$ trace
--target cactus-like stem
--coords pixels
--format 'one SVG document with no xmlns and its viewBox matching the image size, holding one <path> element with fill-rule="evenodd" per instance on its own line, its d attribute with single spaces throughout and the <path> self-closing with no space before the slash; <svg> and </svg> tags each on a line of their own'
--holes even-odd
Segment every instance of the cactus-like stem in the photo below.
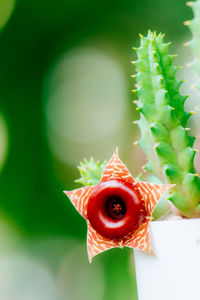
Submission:
<svg viewBox="0 0 200 300">
<path fill-rule="evenodd" d="M 169 54 L 169 43 L 163 43 L 164 36 L 160 34 L 156 36 L 156 33 L 148 32 L 147 38 L 140 35 L 141 39 L 140 47 L 135 50 L 139 59 L 135 62 L 137 73 L 135 77 L 137 83 L 135 92 L 138 98 L 137 105 L 137 109 L 140 113 L 140 119 L 138 123 L 141 133 L 141 137 L 139 144 L 147 154 L 148 164 L 147 162 L 146 169 L 155 175 L 164 183 L 175 183 L 176 185 L 169 198 L 174 205 L 187 216 L 192 217 L 200 216 L 200 211 L 198 206 L 200 202 L 200 181 L 199 177 L 195 172 L 193 162 L 196 151 L 193 149 L 194 137 L 190 136 L 186 127 L 189 118 L 192 113 L 189 113 L 184 110 L 184 104 L 187 97 L 180 95 L 179 90 L 182 81 L 176 80 L 175 75 L 179 67 L 173 66 L 173 60 L 175 56 Z"/>
<path fill-rule="evenodd" d="M 195 83 L 196 88 L 200 91 L 200 39 L 200 0 L 195 1 L 187 2 L 187 5 L 192 8 L 193 13 L 194 17 L 192 20 L 185 21 L 184 24 L 187 26 L 189 26 L 189 28 L 192 34 L 192 38 L 191 41 L 187 42 L 183 45 L 188 46 L 189 46 L 193 56 L 193 59 L 190 65 L 196 72 L 198 76 L 198 80 L 196 84 Z"/>
<path fill-rule="evenodd" d="M 81 184 L 84 186 L 89 186 L 98 184 L 100 182 L 102 173 L 105 166 L 107 162 L 105 161 L 102 163 L 98 162 L 100 161 L 95 162 L 95 161 L 92 157 L 89 161 L 85 159 L 84 160 L 83 162 L 80 162 L 80 164 L 78 167 L 81 177 L 74 182 L 76 182 Z"/>
</svg>

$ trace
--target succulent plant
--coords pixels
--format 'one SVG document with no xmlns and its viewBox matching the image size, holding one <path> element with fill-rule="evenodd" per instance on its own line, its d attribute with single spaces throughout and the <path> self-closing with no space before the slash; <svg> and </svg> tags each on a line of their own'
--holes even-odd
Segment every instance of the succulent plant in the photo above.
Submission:
<svg viewBox="0 0 200 300">
<path fill-rule="evenodd" d="M 140 112 L 140 118 L 137 122 L 141 132 L 141 138 L 139 144 L 145 152 L 148 160 L 145 169 L 157 177 L 164 184 L 174 183 L 177 185 L 169 195 L 168 199 L 185 215 L 189 217 L 195 217 L 200 215 L 199 197 L 200 191 L 200 179 L 194 168 L 194 158 L 196 151 L 193 147 L 195 138 L 188 133 L 187 122 L 193 112 L 186 112 L 183 107 L 187 97 L 180 95 L 179 90 L 182 82 L 176 79 L 176 73 L 179 68 L 173 65 L 174 55 L 169 54 L 169 47 L 170 43 L 163 43 L 164 35 L 153 33 L 149 31 L 147 37 L 140 35 L 141 42 L 139 48 L 135 48 L 138 58 L 134 63 L 136 67 L 137 73 L 133 76 L 136 80 L 136 88 L 134 91 L 139 99 L 136 102 L 138 111 Z M 92 159 L 89 161 L 85 160 L 80 166 L 79 169 L 82 177 L 77 181 L 85 185 L 97 184 L 100 180 L 102 171 L 106 163 L 100 164 Z"/>
<path fill-rule="evenodd" d="M 148 160 L 145 169 L 157 177 L 164 184 L 174 183 L 177 185 L 169 195 L 168 199 L 187 217 L 196 217 L 200 215 L 199 197 L 200 191 L 200 179 L 194 168 L 194 158 L 196 151 L 193 147 L 195 138 L 188 133 L 187 123 L 193 112 L 189 112 L 185 111 L 184 106 L 187 96 L 182 96 L 179 92 L 182 81 L 176 79 L 176 73 L 179 68 L 173 65 L 174 55 L 169 54 L 169 47 L 170 43 L 163 43 L 164 35 L 153 33 L 149 31 L 147 37 L 140 35 L 141 42 L 139 47 L 135 48 L 138 58 L 134 63 L 136 67 L 137 73 L 133 76 L 136 80 L 136 88 L 134 91 L 139 99 L 136 102 L 138 111 L 140 112 L 140 118 L 137 122 L 141 132 L 141 137 L 139 144 L 145 152 Z M 81 165 L 80 170 L 83 178 L 78 180 L 85 185 L 100 181 L 101 174 L 104 164 L 96 163 L 92 160 L 88 162 L 86 160 Z"/>
<path fill-rule="evenodd" d="M 73 191 L 65 192 L 75 207 L 86 220 L 88 227 L 88 251 L 90 262 L 92 257 L 101 252 L 114 247 L 129 247 L 151 252 L 148 224 L 152 219 L 152 212 L 154 217 L 159 217 L 169 210 L 169 203 L 183 216 L 191 218 L 200 217 L 200 176 L 195 172 L 194 161 L 196 151 L 194 147 L 195 138 L 189 134 L 188 121 L 193 112 L 186 111 L 184 107 L 187 96 L 181 95 L 179 91 L 182 81 L 176 79 L 176 74 L 179 68 L 173 65 L 174 56 L 169 53 L 170 43 L 164 43 L 164 35 L 149 31 L 146 37 L 140 34 L 140 46 L 134 49 L 137 55 L 137 60 L 132 62 L 136 68 L 136 74 L 132 75 L 136 82 L 136 87 L 133 91 L 138 98 L 134 101 L 140 116 L 139 120 L 133 122 L 139 126 L 141 134 L 140 142 L 135 142 L 146 152 L 147 162 L 144 168 L 150 173 L 146 179 L 150 182 L 144 182 L 140 174 L 137 179 L 134 179 L 119 158 L 117 149 L 108 163 L 95 162 L 93 158 L 80 163 L 79 170 L 82 177 L 75 182 L 81 183 L 84 187 Z M 185 22 L 192 31 L 193 39 L 188 43 L 193 53 L 194 59 L 191 65 L 200 77 L 200 0 L 187 3 L 192 7 L 194 14 L 194 20 Z M 200 80 L 197 85 L 200 91 Z"/>
<path fill-rule="evenodd" d="M 164 35 L 153 33 L 149 31 L 147 37 L 140 36 L 141 41 L 139 48 L 135 49 L 138 57 L 137 61 L 133 62 L 136 66 L 137 74 L 132 76 L 136 78 L 136 89 L 134 91 L 139 99 L 136 101 L 137 109 L 140 113 L 140 118 L 137 123 L 141 132 L 141 137 L 139 144 L 146 153 L 148 161 L 145 168 L 156 176 L 164 183 L 175 183 L 176 185 L 169 197 L 169 199 L 183 214 L 189 217 L 195 217 L 200 215 L 200 208 L 199 204 L 200 200 L 200 179 L 194 168 L 194 158 L 196 151 L 193 147 L 195 138 L 189 135 L 187 125 L 188 119 L 194 113 L 184 111 L 184 106 L 187 96 L 183 96 L 178 92 L 182 82 L 176 79 L 176 73 L 179 68 L 173 65 L 174 55 L 169 54 L 169 43 L 163 43 Z"/>
<path fill-rule="evenodd" d="M 174 55 L 169 54 L 169 47 L 170 43 L 163 43 L 164 35 L 153 33 L 149 31 L 147 37 L 140 35 L 140 47 L 135 48 L 138 57 L 137 61 L 132 62 L 136 67 L 137 73 L 133 76 L 136 80 L 136 88 L 134 91 L 139 99 L 136 102 L 138 111 L 140 112 L 140 118 L 137 122 L 141 132 L 141 138 L 138 143 L 146 153 L 148 162 L 144 168 L 150 172 L 164 184 L 175 183 L 176 186 L 167 198 L 187 217 L 195 217 L 200 215 L 199 197 L 200 191 L 200 179 L 194 168 L 194 158 L 196 151 L 193 146 L 195 138 L 188 133 L 187 123 L 193 112 L 186 112 L 183 107 L 188 96 L 182 96 L 179 92 L 182 81 L 176 79 L 176 73 L 179 68 L 173 65 Z M 78 180 L 84 185 L 97 184 L 100 180 L 102 171 L 105 164 L 95 163 L 94 160 L 88 161 L 85 160 L 79 168 L 83 179 Z"/>
</svg>

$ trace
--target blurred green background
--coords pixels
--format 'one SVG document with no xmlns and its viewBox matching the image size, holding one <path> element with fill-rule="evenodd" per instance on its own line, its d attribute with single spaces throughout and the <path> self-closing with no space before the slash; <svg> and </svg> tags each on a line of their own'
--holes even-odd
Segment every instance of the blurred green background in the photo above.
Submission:
<svg viewBox="0 0 200 300">
<path fill-rule="evenodd" d="M 135 85 L 130 76 L 135 71 L 129 62 L 136 58 L 131 46 L 138 46 L 139 41 L 138 32 L 146 34 L 148 29 L 166 33 L 166 40 L 172 40 L 172 52 L 178 52 L 181 63 L 184 54 L 180 45 L 190 37 L 189 30 L 182 25 L 183 21 L 192 18 L 191 10 L 186 7 L 184 0 L 145 0 L 141 1 L 129 0 L 122 1 L 62 0 L 53 1 L 49 0 L 0 0 L 0 163 L 0 299 L 7 300 L 75 300 L 79 299 L 94 300 L 136 300 L 137 296 L 133 256 L 130 249 L 114 249 L 97 256 L 91 266 L 88 262 L 86 248 L 86 225 L 84 220 L 80 217 L 62 191 L 79 187 L 73 181 L 79 176 L 76 166 L 82 158 L 109 159 L 118 144 L 119 154 L 134 176 L 137 176 L 144 161 L 144 154 L 132 144 L 139 134 L 138 129 L 131 124 L 137 117 L 131 91 Z"/>
</svg>

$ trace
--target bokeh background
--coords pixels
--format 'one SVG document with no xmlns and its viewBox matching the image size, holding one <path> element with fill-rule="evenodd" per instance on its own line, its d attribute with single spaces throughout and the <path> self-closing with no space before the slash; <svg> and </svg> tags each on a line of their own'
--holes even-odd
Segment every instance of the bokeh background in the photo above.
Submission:
<svg viewBox="0 0 200 300">
<path fill-rule="evenodd" d="M 79 175 L 76 167 L 80 160 L 91 156 L 100 160 L 109 159 L 118 144 L 119 154 L 134 176 L 137 176 L 144 161 L 144 153 L 132 144 L 139 135 L 138 129 L 131 122 L 137 118 L 132 92 L 134 82 L 130 75 L 134 73 L 134 68 L 129 62 L 136 58 L 131 46 L 138 46 L 139 41 L 138 32 L 146 34 L 148 29 L 166 33 L 166 41 L 172 40 L 171 52 L 178 53 L 177 63 L 182 63 L 189 54 L 181 45 L 191 37 L 188 29 L 183 26 L 183 21 L 192 18 L 191 10 L 186 7 L 184 0 L 146 0 L 102 1 L 82 0 L 0 0 L 0 232 L 0 300 L 79 300 L 137 300 L 133 254 L 130 249 L 114 249 L 97 256 L 91 265 L 88 262 L 86 248 L 86 224 L 72 206 L 62 191 L 80 187 L 73 182 Z M 184 77 L 188 71 L 186 66 L 182 75 Z"/>
</svg>

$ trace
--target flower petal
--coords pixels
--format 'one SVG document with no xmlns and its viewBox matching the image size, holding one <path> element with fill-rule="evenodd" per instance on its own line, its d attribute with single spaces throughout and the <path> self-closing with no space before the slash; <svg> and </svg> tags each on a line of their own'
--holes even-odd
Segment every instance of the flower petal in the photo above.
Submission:
<svg viewBox="0 0 200 300">
<path fill-rule="evenodd" d="M 124 180 L 130 182 L 134 184 L 135 181 L 130 173 L 126 167 L 119 158 L 118 154 L 118 150 L 117 147 L 113 155 L 105 167 L 102 175 L 101 182 L 104 182 L 110 180 Z"/>
<path fill-rule="evenodd" d="M 88 223 L 88 228 L 87 241 L 87 245 L 89 261 L 91 263 L 93 257 L 100 253 L 115 247 L 119 247 L 122 248 L 123 241 L 121 240 L 119 241 L 107 239 L 98 234 L 96 230 L 94 229 L 93 228 L 89 222 Z"/>
<path fill-rule="evenodd" d="M 133 236 L 129 237 L 124 241 L 123 246 L 124 246 L 141 250 L 154 254 L 150 244 L 149 231 L 149 224 L 150 220 L 148 219 L 146 219 L 140 226 L 132 235 Z"/>
<path fill-rule="evenodd" d="M 166 191 L 174 186 L 173 184 L 169 185 L 163 185 L 146 182 L 141 181 L 137 181 L 136 180 L 135 185 L 139 191 L 144 200 L 147 213 L 151 216 L 154 209 L 160 199 L 165 192 Z"/>
<path fill-rule="evenodd" d="M 64 192 L 69 198 L 72 203 L 80 214 L 86 219 L 87 219 L 87 212 L 86 208 L 87 202 L 89 198 L 90 194 L 91 193 L 95 186 L 88 186 L 90 187 L 85 187 L 77 189 L 70 191 L 64 191 Z"/>
</svg>

